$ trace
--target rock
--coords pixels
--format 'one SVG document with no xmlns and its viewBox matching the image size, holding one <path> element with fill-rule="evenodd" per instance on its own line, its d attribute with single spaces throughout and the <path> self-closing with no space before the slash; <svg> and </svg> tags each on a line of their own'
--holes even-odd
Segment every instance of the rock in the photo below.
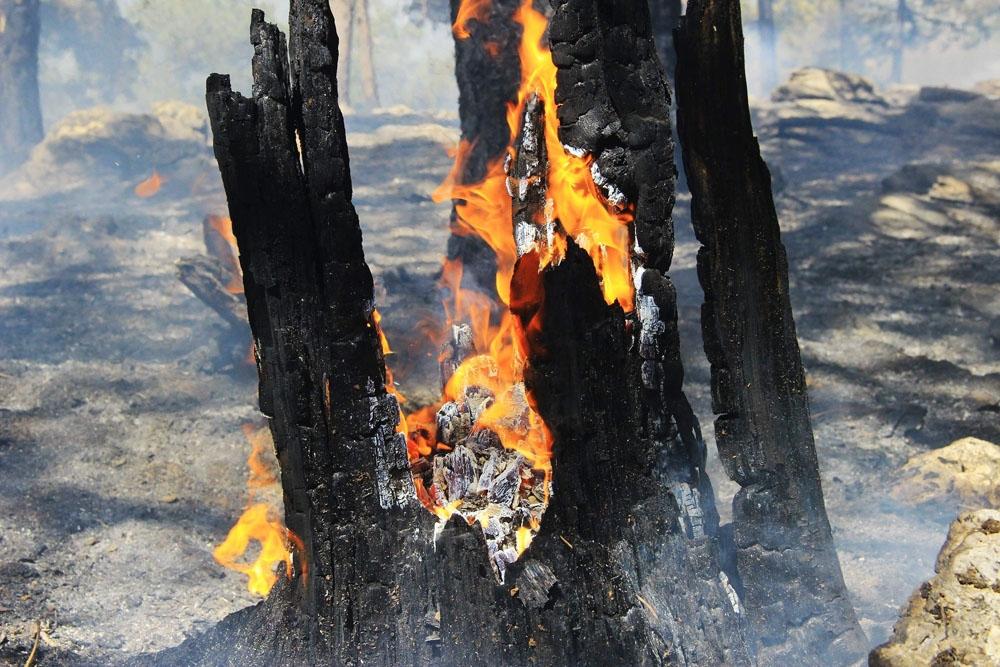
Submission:
<svg viewBox="0 0 1000 667">
<path fill-rule="evenodd" d="M 941 164 L 931 163 L 906 165 L 882 182 L 883 193 L 871 218 L 873 228 L 886 236 L 899 239 L 932 241 L 936 243 L 948 238 L 953 245 L 960 242 L 982 247 L 986 244 L 994 244 L 1000 229 L 997 216 L 1000 206 L 1000 161 Z"/>
<path fill-rule="evenodd" d="M 876 91 L 872 82 L 861 76 L 814 67 L 806 67 L 792 72 L 788 81 L 776 89 L 772 95 L 772 102 L 790 102 L 810 99 L 817 100 L 827 100 L 848 103 L 886 105 L 886 99 Z"/>
<path fill-rule="evenodd" d="M 968 437 L 956 441 L 946 447 L 914 456 L 903 466 L 900 479 L 894 484 L 893 495 L 898 499 L 914 504 L 954 499 L 966 504 L 1000 509 L 1000 446 L 974 437 Z"/>
<path fill-rule="evenodd" d="M 812 133 L 818 127 L 834 126 L 859 129 L 888 131 L 894 129 L 886 126 L 886 112 L 890 109 L 887 100 L 877 92 L 870 81 L 860 76 L 812 67 L 808 67 L 794 71 L 787 82 L 776 89 L 771 98 L 776 105 L 773 115 L 779 133 L 786 135 L 804 132 Z"/>
<path fill-rule="evenodd" d="M 938 103 L 961 102 L 969 102 L 979 99 L 981 96 L 978 92 L 947 87 L 926 86 L 921 88 L 916 98 L 921 102 Z"/>
<path fill-rule="evenodd" d="M 190 195 L 197 178 L 209 171 L 211 157 L 205 114 L 196 107 L 177 101 L 155 103 L 150 113 L 127 113 L 104 107 L 94 107 L 73 112 L 57 123 L 20 168 L 0 180 L 0 199 L 20 200 L 78 192 L 130 192 L 134 186 L 151 176 L 155 169 L 177 194 Z"/>
<path fill-rule="evenodd" d="M 973 86 L 973 90 L 983 96 L 994 99 L 1000 99 L 1000 79 L 990 79 L 978 83 Z"/>
<path fill-rule="evenodd" d="M 1000 510 L 980 510 L 961 514 L 953 524 L 935 565 L 935 576 L 914 593 L 896 625 L 891 640 L 871 652 L 868 664 L 873 667 L 908 667 L 918 665 L 1000 665 Z"/>
</svg>

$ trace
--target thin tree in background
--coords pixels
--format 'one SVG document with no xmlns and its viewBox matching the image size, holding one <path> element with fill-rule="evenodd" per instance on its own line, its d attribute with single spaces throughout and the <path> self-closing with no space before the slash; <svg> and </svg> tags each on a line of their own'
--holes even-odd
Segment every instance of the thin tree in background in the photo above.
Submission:
<svg viewBox="0 0 1000 667">
<path fill-rule="evenodd" d="M 39 0 L 0 0 L 0 171 L 15 166 L 24 160 L 31 148 L 43 138 L 43 130 L 38 78 L 38 51 L 40 28 Z"/>
<path fill-rule="evenodd" d="M 340 55 L 337 70 L 337 77 L 339 84 L 339 95 L 340 103 L 345 106 L 351 106 L 351 62 L 354 15 L 354 0 L 330 0 L 330 5 L 334 19 L 335 28 L 338 38 Z"/>
<path fill-rule="evenodd" d="M 369 5 L 368 0 L 355 0 L 355 27 L 357 35 L 357 47 L 358 63 L 360 70 L 362 92 L 364 96 L 366 104 L 378 106 L 379 100 L 373 54 L 373 43 L 370 25 Z"/>
<path fill-rule="evenodd" d="M 331 7 L 339 40 L 340 57 L 337 74 L 340 86 L 339 95 L 342 104 L 350 106 L 356 101 L 368 106 L 375 106 L 379 104 L 373 53 L 373 43 L 370 25 L 368 0 L 330 0 Z M 356 55 L 359 71 L 361 100 L 354 100 L 352 93 L 352 72 Z"/>
<path fill-rule="evenodd" d="M 901 83 L 902 77 L 906 43 L 912 38 L 913 28 L 913 14 L 908 5 L 906 0 L 897 0 L 895 21 L 896 29 L 896 37 L 893 44 L 890 79 L 894 83 Z"/>
<path fill-rule="evenodd" d="M 652 24 L 657 53 L 669 82 L 673 85 L 676 62 L 676 53 L 674 47 L 673 31 L 677 28 L 682 11 L 682 0 L 649 0 L 649 5 Z"/>
<path fill-rule="evenodd" d="M 758 27 L 760 42 L 761 76 L 764 90 L 769 92 L 776 85 L 778 77 L 777 64 L 777 39 L 774 13 L 773 0 L 758 0 Z"/>
</svg>

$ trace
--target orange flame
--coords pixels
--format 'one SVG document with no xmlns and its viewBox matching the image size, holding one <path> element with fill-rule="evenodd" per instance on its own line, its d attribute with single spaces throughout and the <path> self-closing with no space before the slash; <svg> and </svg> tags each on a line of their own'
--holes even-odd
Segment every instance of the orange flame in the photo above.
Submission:
<svg viewBox="0 0 1000 667">
<path fill-rule="evenodd" d="M 278 579 L 274 568 L 280 563 L 284 563 L 287 577 L 292 576 L 292 556 L 289 547 L 290 543 L 301 552 L 303 544 L 278 518 L 274 508 L 266 503 L 257 503 L 247 507 L 237 522 L 230 530 L 225 540 L 214 549 L 213 556 L 217 563 L 248 576 L 248 591 L 265 598 Z M 249 549 L 251 540 L 259 542 L 260 550 L 253 562 L 248 563 L 241 560 Z"/>
<path fill-rule="evenodd" d="M 134 194 L 141 198 L 148 198 L 153 196 L 158 193 L 165 179 L 154 169 L 152 175 L 135 186 L 134 190 Z"/>
<path fill-rule="evenodd" d="M 303 543 L 293 532 L 284 526 L 277 508 L 268 502 L 253 502 L 258 491 L 276 486 L 278 479 L 264 459 L 265 452 L 273 450 L 273 443 L 268 425 L 260 427 L 248 422 L 241 427 L 251 446 L 251 452 L 247 461 L 250 472 L 248 481 L 249 503 L 236 523 L 230 530 L 225 540 L 213 550 L 213 557 L 220 565 L 248 576 L 247 586 L 250 592 L 265 598 L 277 580 L 276 567 L 284 562 L 287 577 L 292 575 L 292 549 L 302 553 Z M 247 556 L 252 541 L 258 543 L 259 550 L 253 561 L 248 561 Z"/>
<path fill-rule="evenodd" d="M 541 253 L 528 253 L 519 264 L 512 226 L 512 206 L 504 165 L 513 152 L 528 99 L 536 94 L 545 108 L 544 130 L 548 163 L 546 190 L 551 218 L 558 221 L 562 234 L 572 237 L 593 259 L 607 304 L 618 302 L 627 311 L 633 310 L 634 294 L 629 263 L 632 211 L 624 201 L 609 202 L 594 181 L 599 177 L 592 157 L 567 150 L 559 140 L 555 98 L 556 68 L 544 40 L 548 20 L 533 8 L 531 0 L 523 0 L 513 19 L 524 27 L 520 46 L 521 80 L 517 100 L 507 110 L 510 139 L 508 150 L 488 163 L 486 177 L 478 183 L 462 183 L 462 175 L 474 144 L 463 139 L 454 152 L 455 161 L 447 178 L 433 193 L 434 202 L 452 201 L 455 209 L 453 233 L 478 236 L 491 247 L 497 259 L 496 296 L 506 307 L 497 324 L 492 319 L 492 301 L 485 294 L 461 288 L 464 267 L 460 261 L 446 260 L 442 270 L 442 284 L 451 294 L 445 306 L 446 324 L 469 323 L 478 355 L 464 360 L 449 378 L 440 401 L 406 416 L 408 431 L 407 450 L 412 460 L 450 449 L 437 441 L 435 415 L 444 402 L 460 400 L 467 387 L 487 388 L 495 399 L 477 419 L 474 430 L 489 429 L 498 435 L 504 448 L 519 451 L 535 470 L 545 472 L 547 491 L 550 478 L 553 436 L 524 390 L 523 377 L 529 346 L 536 345 L 543 299 L 540 272 L 547 266 L 561 261 L 567 244 L 561 235 Z M 469 37 L 467 22 L 484 19 L 489 10 L 489 0 L 463 0 L 453 29 L 460 40 Z M 434 486 L 427 490 L 422 479 L 414 477 L 418 499 L 444 521 L 456 511 L 457 502 L 444 506 L 437 501 Z M 533 522 L 516 530 L 516 549 L 519 554 L 526 550 L 539 526 Z"/>
<path fill-rule="evenodd" d="M 463 0 L 460 5 L 452 29 L 455 37 L 462 40 L 468 39 L 471 35 L 468 29 L 468 23 L 473 20 L 480 22 L 485 22 L 490 10 L 491 0 Z"/>
</svg>

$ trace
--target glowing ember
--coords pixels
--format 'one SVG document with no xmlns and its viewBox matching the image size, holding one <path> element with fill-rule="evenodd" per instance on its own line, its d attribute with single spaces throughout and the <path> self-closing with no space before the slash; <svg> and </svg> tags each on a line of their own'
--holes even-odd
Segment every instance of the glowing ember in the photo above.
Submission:
<svg viewBox="0 0 1000 667">
<path fill-rule="evenodd" d="M 444 307 L 449 335 L 440 359 L 443 387 L 441 401 L 405 416 L 403 423 L 408 432 L 408 448 L 418 499 L 444 523 L 455 513 L 483 529 L 493 566 L 502 579 L 505 567 L 523 553 L 539 529 L 551 489 L 552 435 L 535 408 L 523 381 L 530 340 L 522 322 L 528 313 L 529 328 L 537 327 L 538 307 L 543 301 L 541 280 L 535 279 L 546 266 L 562 261 L 568 234 L 593 258 L 607 303 L 618 301 L 625 310 L 633 309 L 634 294 L 629 265 L 631 211 L 620 201 L 604 197 L 594 182 L 601 179 L 590 157 L 569 152 L 559 141 L 555 98 L 556 68 L 543 41 L 548 20 L 525 0 L 513 18 L 524 27 L 520 48 L 521 80 L 517 103 L 508 107 L 509 149 L 489 163 L 485 179 L 474 184 L 460 182 L 472 145 L 465 141 L 459 144 L 451 173 L 433 195 L 436 202 L 454 200 L 457 217 L 454 232 L 478 236 L 490 246 L 497 257 L 496 300 L 507 306 L 497 322 L 493 316 L 493 300 L 481 293 L 461 288 L 463 267 L 459 261 L 445 261 L 441 282 L 451 295 Z M 539 222 L 555 233 L 519 249 L 513 232 L 511 183 L 504 166 L 512 159 L 528 99 L 535 99 L 545 111 L 543 122 L 547 159 L 545 220 Z M 479 0 L 463 0 L 453 30 L 459 38 L 468 37 L 467 22 L 487 15 L 490 3 Z M 383 350 L 390 350 L 383 335 Z"/>
<path fill-rule="evenodd" d="M 135 195 L 141 198 L 148 198 L 153 196 L 159 192 L 164 180 L 158 172 L 154 170 L 151 176 L 135 186 L 134 191 Z"/>
<path fill-rule="evenodd" d="M 218 563 L 229 569 L 242 573 L 248 577 L 248 590 L 265 598 L 277 580 L 276 567 L 284 562 L 287 577 L 292 575 L 292 549 L 302 550 L 302 541 L 283 525 L 277 508 L 270 502 L 254 502 L 257 492 L 277 486 L 277 478 L 264 459 L 265 453 L 273 448 L 270 430 L 266 425 L 259 427 L 252 424 L 243 424 L 243 431 L 251 445 L 251 453 L 247 461 L 251 472 L 248 481 L 250 500 L 239 520 L 230 530 L 225 540 L 214 549 L 213 556 Z M 247 555 L 252 551 L 251 542 L 257 542 L 259 549 L 251 561 Z"/>
<path fill-rule="evenodd" d="M 230 217 L 225 215 L 208 215 L 207 223 L 223 242 L 228 256 L 219 258 L 228 266 L 232 268 L 230 278 L 225 290 L 232 294 L 244 294 L 244 289 L 242 278 L 242 272 L 239 262 L 239 253 L 237 241 L 232 230 L 232 221 Z M 214 243 L 212 247 L 218 247 Z"/>
</svg>

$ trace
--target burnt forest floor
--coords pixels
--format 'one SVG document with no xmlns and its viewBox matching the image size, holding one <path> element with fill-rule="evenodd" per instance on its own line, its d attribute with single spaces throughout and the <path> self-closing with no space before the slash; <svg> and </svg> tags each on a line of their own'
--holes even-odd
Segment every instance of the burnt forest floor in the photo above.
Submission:
<svg viewBox="0 0 1000 667">
<path fill-rule="evenodd" d="M 240 425 L 256 421 L 254 372 L 233 351 L 223 322 L 176 279 L 175 261 L 203 251 L 201 218 L 223 210 L 216 173 L 203 141 L 194 155 L 167 161 L 165 186 L 152 197 L 138 198 L 131 189 L 150 168 L 141 158 L 155 149 L 137 147 L 133 174 L 76 175 L 84 185 L 69 191 L 19 190 L 0 201 L 0 664 L 24 664 L 36 621 L 42 622 L 41 664 L 112 664 L 131 655 L 166 648 L 253 601 L 240 576 L 215 565 L 210 554 L 246 503 L 246 444 Z M 791 291 L 808 380 L 827 504 L 848 586 L 873 646 L 886 639 L 902 603 L 931 570 L 956 505 L 931 510 L 897 504 L 889 490 L 907 457 L 969 435 L 1000 440 L 1000 315 L 997 193 L 1000 143 L 983 140 L 977 159 L 956 164 L 946 136 L 923 156 L 885 157 L 895 149 L 869 140 L 815 157 L 816 142 L 790 140 L 761 130 L 765 154 L 785 181 L 776 200 L 789 256 Z M 437 352 L 426 349 L 425 325 L 439 315 L 434 282 L 447 238 L 448 207 L 431 203 L 428 195 L 450 169 L 445 147 L 456 135 L 453 119 L 398 115 L 351 118 L 352 169 L 368 259 L 378 279 L 379 306 L 396 354 L 391 360 L 403 390 L 417 401 L 430 399 Z M 678 243 L 672 275 L 678 287 L 686 386 L 713 449 L 707 366 L 700 345 L 700 301 L 687 199 L 681 194 L 676 213 Z M 724 522 L 734 489 L 712 456 L 711 470 Z M 925 174 L 899 169 L 910 162 L 931 162 L 931 181 L 953 188 L 934 197 Z M 105 159 L 88 143 L 89 160 Z"/>
</svg>

